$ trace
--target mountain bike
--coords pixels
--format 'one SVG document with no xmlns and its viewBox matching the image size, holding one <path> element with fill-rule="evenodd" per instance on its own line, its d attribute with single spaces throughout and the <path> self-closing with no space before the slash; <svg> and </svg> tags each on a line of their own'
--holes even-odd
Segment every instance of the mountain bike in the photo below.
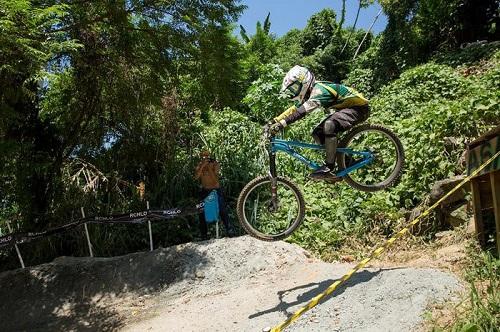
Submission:
<svg viewBox="0 0 500 332">
<path fill-rule="evenodd" d="M 260 176 L 249 182 L 240 193 L 237 203 L 237 214 L 240 223 L 247 233 L 259 239 L 267 241 L 275 241 L 283 239 L 291 235 L 300 225 L 303 221 L 305 216 L 305 202 L 302 192 L 296 184 L 288 178 L 277 174 L 276 156 L 277 152 L 284 152 L 313 170 L 320 168 L 320 164 L 298 152 L 297 149 L 314 150 L 324 150 L 324 146 L 297 141 L 280 139 L 266 131 L 264 137 L 269 158 L 269 174 L 265 176 Z M 374 192 L 394 186 L 399 182 L 404 164 L 404 154 L 403 147 L 398 137 L 389 129 L 380 125 L 365 124 L 353 128 L 340 137 L 336 157 L 337 164 L 336 177 L 341 179 L 355 189 L 366 192 Z"/>
</svg>

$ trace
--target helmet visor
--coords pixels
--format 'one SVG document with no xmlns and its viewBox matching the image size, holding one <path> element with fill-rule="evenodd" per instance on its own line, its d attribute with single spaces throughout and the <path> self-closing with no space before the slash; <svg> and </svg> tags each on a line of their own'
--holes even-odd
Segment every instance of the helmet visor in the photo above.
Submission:
<svg viewBox="0 0 500 332">
<path fill-rule="evenodd" d="M 284 92 L 284 93 L 287 97 L 292 98 L 297 97 L 300 93 L 302 89 L 302 83 L 297 81 L 296 81 L 287 86 L 287 87 Z"/>
</svg>

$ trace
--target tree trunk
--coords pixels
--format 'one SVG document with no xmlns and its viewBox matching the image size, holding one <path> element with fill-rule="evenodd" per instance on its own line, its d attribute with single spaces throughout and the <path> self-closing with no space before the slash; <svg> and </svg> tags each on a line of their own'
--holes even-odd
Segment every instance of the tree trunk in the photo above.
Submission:
<svg viewBox="0 0 500 332">
<path fill-rule="evenodd" d="M 355 21 L 352 28 L 341 51 L 340 55 L 343 53 L 349 42 L 351 37 L 355 30 L 359 16 L 360 10 L 362 6 L 362 0 L 358 0 L 358 8 L 356 16 Z"/>
<path fill-rule="evenodd" d="M 337 32 L 337 36 L 340 37 L 341 31 L 345 20 L 346 6 L 346 0 L 342 0 L 342 5 L 341 18 L 338 27 Z"/>
<path fill-rule="evenodd" d="M 353 57 L 353 61 L 356 58 L 367 36 L 370 32 L 373 27 L 373 26 L 382 12 L 382 8 L 381 8 L 375 18 L 368 30 L 364 36 L 362 40 L 358 46 L 358 47 Z"/>
</svg>

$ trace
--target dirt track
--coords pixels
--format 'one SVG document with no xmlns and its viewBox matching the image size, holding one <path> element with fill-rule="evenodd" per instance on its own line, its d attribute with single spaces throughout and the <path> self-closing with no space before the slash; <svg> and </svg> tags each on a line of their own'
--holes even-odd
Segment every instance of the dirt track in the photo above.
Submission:
<svg viewBox="0 0 500 332">
<path fill-rule="evenodd" d="M 147 331 L 260 331 L 265 327 L 275 325 L 327 287 L 351 267 L 346 264 L 328 264 L 315 259 L 299 247 L 282 242 L 265 243 L 246 236 L 184 245 L 114 258 L 59 258 L 53 262 L 28 269 L 11 271 L 0 274 L 0 318 L 3 330 L 100 331 L 106 330 Z M 363 270 L 355 276 L 331 298 L 308 313 L 291 327 L 289 331 L 410 331 L 418 327 L 427 304 L 448 298 L 461 287 L 456 278 L 448 273 L 430 269 L 392 268 Z"/>
</svg>

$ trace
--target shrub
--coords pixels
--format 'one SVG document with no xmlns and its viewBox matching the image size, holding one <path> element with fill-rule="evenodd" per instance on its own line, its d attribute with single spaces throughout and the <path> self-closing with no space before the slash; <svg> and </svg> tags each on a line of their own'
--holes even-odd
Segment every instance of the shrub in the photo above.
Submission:
<svg viewBox="0 0 500 332">
<path fill-rule="evenodd" d="M 281 113 L 286 107 L 287 102 L 279 97 L 278 93 L 281 87 L 282 80 L 285 75 L 284 70 L 278 65 L 271 64 L 262 66 L 260 70 L 261 74 L 259 78 L 251 84 L 243 101 L 243 103 L 249 107 L 251 111 L 249 117 L 253 120 L 259 123 L 264 123 L 273 117 Z"/>
</svg>

